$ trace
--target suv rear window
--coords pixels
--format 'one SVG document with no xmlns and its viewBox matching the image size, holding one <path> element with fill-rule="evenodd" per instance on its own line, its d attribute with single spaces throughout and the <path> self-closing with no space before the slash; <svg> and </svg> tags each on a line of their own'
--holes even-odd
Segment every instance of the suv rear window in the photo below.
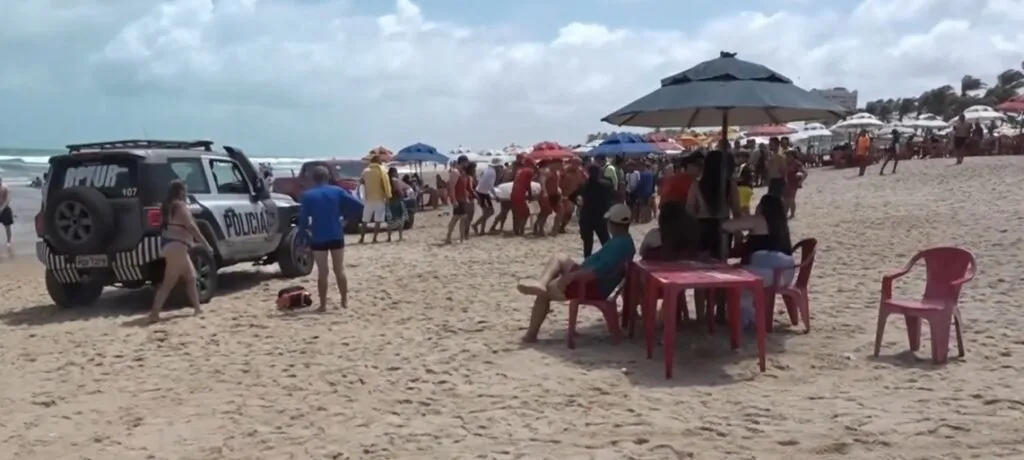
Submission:
<svg viewBox="0 0 1024 460">
<path fill-rule="evenodd" d="M 60 189 L 79 186 L 83 186 L 95 188 L 108 198 L 135 197 L 138 193 L 136 180 L 137 162 L 124 158 L 104 158 L 100 159 L 87 159 L 80 161 L 70 161 L 54 167 L 52 175 L 49 179 L 49 189 Z"/>
<path fill-rule="evenodd" d="M 333 164 L 334 171 L 338 178 L 343 179 L 359 179 L 361 176 L 365 166 L 362 162 L 357 161 L 353 162 L 338 162 Z"/>
</svg>

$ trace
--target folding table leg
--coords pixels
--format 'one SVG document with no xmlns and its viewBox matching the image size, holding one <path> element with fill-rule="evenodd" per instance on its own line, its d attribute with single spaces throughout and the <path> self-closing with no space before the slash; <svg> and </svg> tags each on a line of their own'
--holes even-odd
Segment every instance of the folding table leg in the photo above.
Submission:
<svg viewBox="0 0 1024 460">
<path fill-rule="evenodd" d="M 737 350 L 740 346 L 740 339 L 742 323 L 740 300 L 740 289 L 729 289 L 728 294 L 728 318 L 730 330 L 730 345 L 733 350 Z"/>
<path fill-rule="evenodd" d="M 751 285 L 755 307 L 755 322 L 759 362 L 759 367 L 762 373 L 766 371 L 766 320 L 765 316 L 766 302 L 764 296 L 764 288 L 760 281 Z"/>
</svg>

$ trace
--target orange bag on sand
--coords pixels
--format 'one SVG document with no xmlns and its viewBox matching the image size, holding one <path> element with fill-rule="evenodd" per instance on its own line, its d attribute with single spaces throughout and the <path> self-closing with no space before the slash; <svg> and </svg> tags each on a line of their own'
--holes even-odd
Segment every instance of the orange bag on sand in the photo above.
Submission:
<svg viewBox="0 0 1024 460">
<path fill-rule="evenodd" d="M 281 310 L 290 310 L 308 307 L 313 304 L 312 297 L 303 286 L 291 286 L 280 290 L 277 299 L 277 307 Z"/>
</svg>

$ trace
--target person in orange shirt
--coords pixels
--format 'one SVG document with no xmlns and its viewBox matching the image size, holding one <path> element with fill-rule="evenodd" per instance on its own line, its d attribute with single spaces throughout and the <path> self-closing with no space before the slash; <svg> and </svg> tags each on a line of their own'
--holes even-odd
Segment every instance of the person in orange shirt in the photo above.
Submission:
<svg viewBox="0 0 1024 460">
<path fill-rule="evenodd" d="M 680 167 L 672 176 L 666 178 L 661 192 L 660 199 L 661 203 L 672 201 L 686 204 L 687 197 L 692 185 L 701 174 L 703 170 L 704 157 L 702 153 L 696 152 L 682 159 Z"/>
<path fill-rule="evenodd" d="M 856 142 L 855 151 L 855 159 L 859 167 L 859 176 L 863 176 L 867 168 L 871 161 L 870 159 L 871 139 L 866 129 L 862 129 L 859 134 Z"/>
<path fill-rule="evenodd" d="M 562 205 L 562 213 L 559 224 L 558 233 L 564 233 L 567 226 L 570 222 L 575 211 L 575 203 L 568 198 L 586 181 L 586 174 L 582 167 L 582 161 L 577 157 L 573 157 L 564 171 L 561 178 L 560 186 L 563 198 Z"/>
<path fill-rule="evenodd" d="M 535 236 L 545 236 L 544 229 L 549 216 L 553 216 L 554 224 L 550 235 L 553 236 L 557 235 L 559 217 L 561 214 L 561 209 L 562 195 L 560 189 L 560 161 L 554 160 L 543 162 L 537 167 L 540 177 L 541 192 L 539 202 L 541 210 L 535 221 L 533 232 Z"/>
</svg>

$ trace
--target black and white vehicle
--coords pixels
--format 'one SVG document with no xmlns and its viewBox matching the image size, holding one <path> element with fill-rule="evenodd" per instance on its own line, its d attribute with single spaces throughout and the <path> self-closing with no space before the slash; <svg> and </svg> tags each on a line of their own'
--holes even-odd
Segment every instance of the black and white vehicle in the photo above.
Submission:
<svg viewBox="0 0 1024 460">
<path fill-rule="evenodd" d="M 133 288 L 161 282 L 163 274 L 160 234 L 163 226 L 160 206 L 171 180 L 181 180 L 187 185 L 189 206 L 200 229 L 213 248 L 213 254 L 198 245 L 192 251 L 201 302 L 208 302 L 216 292 L 218 269 L 247 261 L 259 265 L 278 264 L 284 277 L 299 277 L 312 272 L 312 257 L 307 247 L 297 241 L 299 204 L 286 195 L 271 194 L 243 151 L 225 145 L 222 152 L 214 150 L 212 141 L 188 141 L 126 140 L 68 146 L 68 154 L 51 157 L 48 181 L 43 188 L 43 206 L 35 221 L 40 240 L 36 245 L 37 258 L 46 266 L 45 280 L 49 294 L 57 305 L 64 307 L 92 305 L 106 286 Z M 175 302 L 183 302 L 184 289 L 175 290 Z"/>
</svg>

